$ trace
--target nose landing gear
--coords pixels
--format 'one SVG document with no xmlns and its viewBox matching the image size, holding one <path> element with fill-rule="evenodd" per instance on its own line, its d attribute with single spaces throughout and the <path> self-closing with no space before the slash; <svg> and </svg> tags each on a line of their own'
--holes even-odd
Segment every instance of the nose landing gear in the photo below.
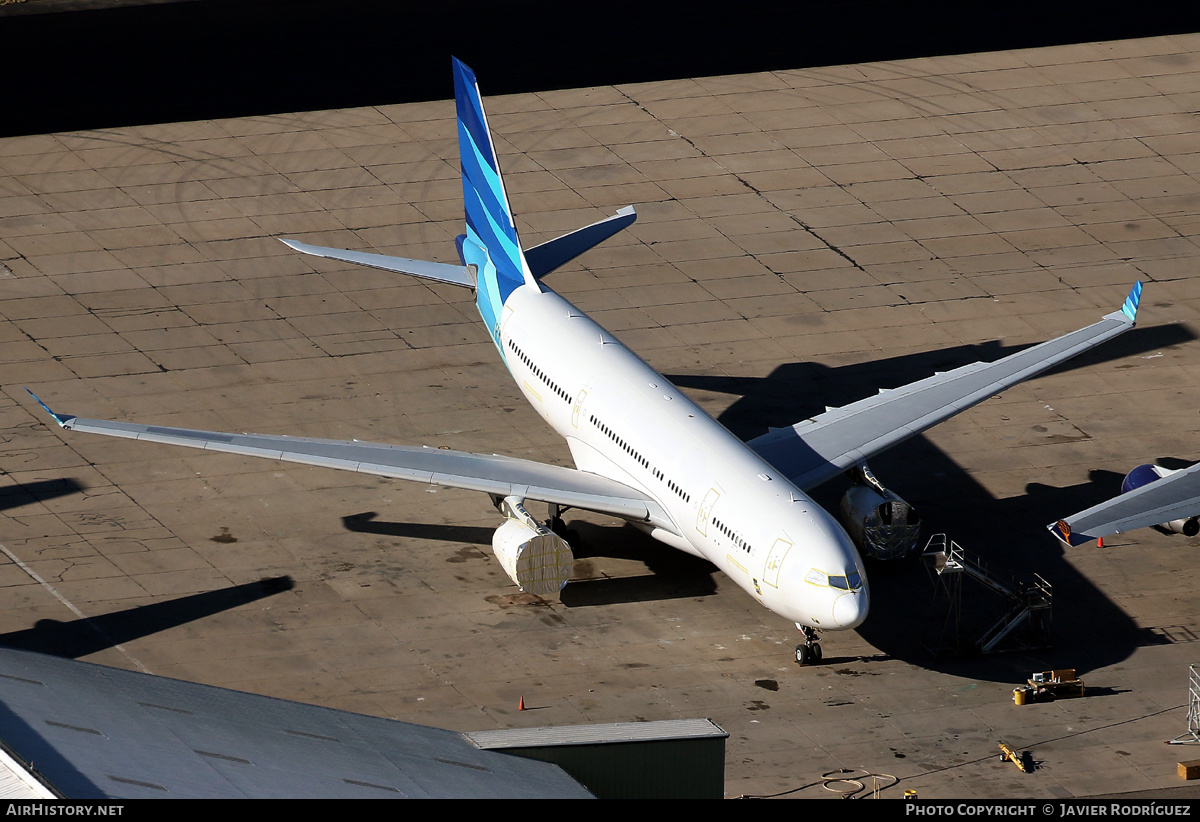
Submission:
<svg viewBox="0 0 1200 822">
<path fill-rule="evenodd" d="M 819 633 L 816 629 L 806 626 L 798 626 L 805 638 L 805 642 L 795 648 L 795 660 L 798 665 L 821 662 L 822 657 L 822 650 L 818 641 Z"/>
</svg>

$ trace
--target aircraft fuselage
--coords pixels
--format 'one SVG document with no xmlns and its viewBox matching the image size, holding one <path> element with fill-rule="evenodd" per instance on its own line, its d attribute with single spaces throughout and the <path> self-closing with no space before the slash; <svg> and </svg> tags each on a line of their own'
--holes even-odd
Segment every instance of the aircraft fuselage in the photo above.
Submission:
<svg viewBox="0 0 1200 822">
<path fill-rule="evenodd" d="M 763 605 L 799 625 L 830 630 L 854 628 L 866 618 L 869 596 L 860 557 L 848 534 L 832 517 L 666 379 L 585 314 L 555 292 L 522 285 L 505 298 L 493 336 L 513 378 L 532 406 L 568 443 L 577 467 L 643 490 L 658 502 L 668 521 L 633 523 L 664 543 L 709 560 Z"/>
</svg>

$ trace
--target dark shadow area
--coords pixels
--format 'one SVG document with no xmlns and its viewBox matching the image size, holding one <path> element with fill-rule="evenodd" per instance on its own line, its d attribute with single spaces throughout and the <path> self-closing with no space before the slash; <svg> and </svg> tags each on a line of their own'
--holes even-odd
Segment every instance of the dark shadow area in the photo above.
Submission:
<svg viewBox="0 0 1200 822">
<path fill-rule="evenodd" d="M 844 0 L 835 4 L 760 0 L 717 10 L 675 0 L 655 3 L 612 2 L 600 7 L 565 5 L 547 0 L 510 4 L 399 3 L 389 0 L 196 0 L 145 5 L 120 0 L 82 0 L 73 4 L 22 3 L 0 7 L 0 46 L 16 79 L 7 86 L 0 136 L 451 98 L 449 58 L 453 54 L 474 66 L 486 95 L 720 75 L 1162 35 L 1200 30 L 1200 6 L 1168 0 L 1144 0 L 1134 11 L 1075 0 L 974 5 L 944 0 Z"/>
<path fill-rule="evenodd" d="M 933 614 L 935 585 L 920 559 L 868 564 L 872 598 L 871 614 L 858 633 L 884 654 L 930 668 L 981 680 L 1022 682 L 1034 671 L 1073 667 L 1083 674 L 1127 658 L 1137 646 L 1173 641 L 1163 630 L 1140 627 L 1066 560 L 1063 547 L 1048 531 L 1046 525 L 1114 495 L 1121 479 L 1115 472 L 1093 472 L 1088 482 L 1061 488 L 1030 482 L 1023 496 L 997 500 L 925 436 L 917 436 L 870 460 L 872 470 L 880 481 L 916 507 L 924 519 L 924 538 L 943 532 L 993 569 L 1018 578 L 1037 572 L 1053 586 L 1053 647 L 1043 651 L 1017 651 L 974 658 L 952 658 L 931 654 L 924 642 Z M 887 358 L 875 362 L 834 367 L 811 363 L 786 363 L 764 378 L 670 376 L 680 387 L 740 394 L 738 399 L 718 419 L 736 434 L 748 438 L 824 411 L 825 405 L 838 406 L 977 360 L 990 361 L 1018 350 L 995 343 Z M 1069 370 L 1179 344 L 1195 338 L 1191 332 L 1175 325 L 1133 330 L 1057 370 Z M 964 626 L 982 623 L 1000 603 L 999 599 L 964 582 Z M 834 512 L 849 481 L 841 476 L 813 490 L 814 500 Z M 1163 457 L 1154 454 L 1133 456 L 1129 467 Z M 824 645 L 836 656 L 836 635 L 828 636 Z"/>
<path fill-rule="evenodd" d="M 0 487 L 0 512 L 37 502 L 41 502 L 82 492 L 87 489 L 80 482 L 71 478 L 43 480 Z"/>
<path fill-rule="evenodd" d="M 376 520 L 378 512 L 365 512 L 342 517 L 343 525 L 346 529 L 353 532 L 405 538 L 445 541 L 490 546 L 495 528 L 449 524 L 436 524 L 382 521 Z"/>
<path fill-rule="evenodd" d="M 997 500 L 922 436 L 872 461 L 872 467 L 884 483 L 916 506 L 925 518 L 925 537 L 942 531 L 994 570 L 1019 579 L 1037 573 L 1053 587 L 1053 646 L 1046 649 L 1000 653 L 974 658 L 934 657 L 925 646 L 930 630 L 941 616 L 933 609 L 935 582 L 919 558 L 896 565 L 873 564 L 867 569 L 872 585 L 872 613 L 859 632 L 875 647 L 914 663 L 974 679 L 1021 682 L 1033 671 L 1073 667 L 1085 678 L 1087 672 L 1119 663 L 1139 647 L 1196 640 L 1188 631 L 1164 626 L 1141 627 L 1067 560 L 1064 547 L 1047 529 L 1048 524 L 1111 497 L 1119 490 L 1120 473 L 1092 471 L 1087 482 L 1061 488 L 1030 482 L 1023 496 Z M 963 625 L 983 628 L 995 617 L 1002 600 L 979 585 L 963 581 Z M 1130 469 L 1137 463 L 1153 461 L 1153 455 L 1131 458 Z M 1108 550 L 1091 544 L 1075 550 Z M 1179 536 L 1181 550 L 1187 550 L 1185 538 Z"/>
<path fill-rule="evenodd" d="M 46 619 L 38 621 L 33 628 L 0 635 L 0 646 L 75 659 L 247 604 L 292 589 L 295 585 L 290 577 L 282 576 L 138 607 L 85 619 L 66 622 Z"/>
<path fill-rule="evenodd" d="M 624 602 L 653 601 L 710 596 L 717 592 L 716 567 L 708 561 L 682 552 L 657 541 L 630 525 L 600 526 L 581 521 L 572 521 L 567 525 L 578 532 L 580 538 L 572 546 L 576 559 L 574 579 L 560 592 L 560 600 L 566 607 L 583 607 Z M 602 558 L 634 560 L 643 563 L 650 573 L 633 576 L 616 576 L 602 571 Z"/>
<path fill-rule="evenodd" d="M 573 579 L 562 591 L 559 598 L 566 607 L 583 607 L 623 602 L 654 601 L 714 595 L 718 589 L 715 579 L 716 567 L 707 561 L 684 553 L 663 544 L 628 524 L 600 525 L 570 518 L 568 513 L 566 525 L 574 534 L 568 539 L 576 560 Z M 395 537 L 455 542 L 486 546 L 490 555 L 494 528 L 445 524 L 430 524 L 377 521 L 375 511 L 342 517 L 347 530 Z M 603 570 L 604 558 L 635 561 L 644 564 L 648 572 L 629 576 L 618 576 Z"/>
<path fill-rule="evenodd" d="M 96 783 L 72 763 L 69 757 L 63 755 L 55 744 L 46 738 L 43 730 L 32 726 L 4 702 L 0 700 L 0 724 L 4 737 L 4 749 L 45 784 L 51 785 L 62 797 L 90 797 L 103 798 L 107 796 Z M 22 679 L 21 681 L 43 686 L 42 681 Z"/>
</svg>

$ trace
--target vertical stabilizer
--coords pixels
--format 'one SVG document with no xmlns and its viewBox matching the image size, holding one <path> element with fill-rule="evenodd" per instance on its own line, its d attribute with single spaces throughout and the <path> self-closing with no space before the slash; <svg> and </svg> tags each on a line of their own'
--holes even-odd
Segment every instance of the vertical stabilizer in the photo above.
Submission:
<svg viewBox="0 0 1200 822">
<path fill-rule="evenodd" d="M 464 265 L 474 265 L 477 270 L 477 302 L 482 315 L 496 338 L 496 325 L 501 307 L 510 293 L 524 283 L 538 289 L 521 249 L 474 73 L 455 57 L 453 62 L 458 129 L 467 234 L 460 247 Z"/>
</svg>

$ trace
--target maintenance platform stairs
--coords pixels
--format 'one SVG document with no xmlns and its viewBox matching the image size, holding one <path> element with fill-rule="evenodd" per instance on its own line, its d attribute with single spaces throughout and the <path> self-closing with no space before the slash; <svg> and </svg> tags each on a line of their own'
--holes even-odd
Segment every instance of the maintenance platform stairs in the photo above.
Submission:
<svg viewBox="0 0 1200 822">
<path fill-rule="evenodd" d="M 926 634 L 926 646 L 935 656 L 977 654 L 1049 647 L 1051 643 L 1052 601 L 1052 586 L 1038 574 L 1019 580 L 989 569 L 982 561 L 967 556 L 963 548 L 943 533 L 931 536 L 923 555 L 935 577 L 934 609 L 935 623 Z M 983 628 L 974 639 L 964 640 L 962 585 L 964 578 L 978 584 L 998 596 L 1001 602 L 991 616 L 982 622 Z"/>
</svg>

